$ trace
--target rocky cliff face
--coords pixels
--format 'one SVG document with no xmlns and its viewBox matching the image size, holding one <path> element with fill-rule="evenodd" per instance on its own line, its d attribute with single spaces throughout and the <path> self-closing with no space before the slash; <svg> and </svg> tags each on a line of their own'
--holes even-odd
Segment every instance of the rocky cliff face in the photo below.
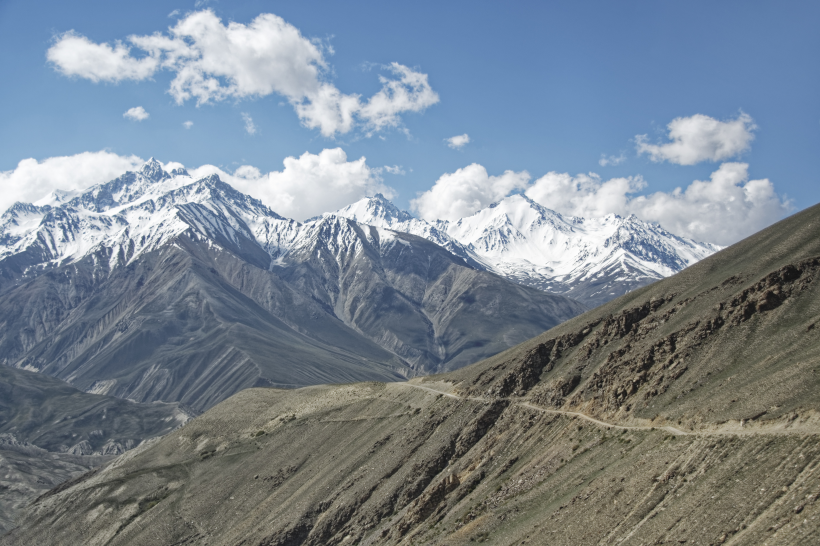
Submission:
<svg viewBox="0 0 820 546">
<path fill-rule="evenodd" d="M 815 544 L 820 536 L 820 341 L 817 324 L 820 319 L 820 205 L 800 213 L 665 280 L 633 292 L 484 361 L 447 374 L 403 383 L 370 383 L 289 390 L 251 389 L 237 394 L 151 446 L 130 452 L 105 468 L 31 505 L 18 529 L 3 538 L 3 544 L 195 544 L 468 544 L 479 542 L 494 544 Z"/>
</svg>

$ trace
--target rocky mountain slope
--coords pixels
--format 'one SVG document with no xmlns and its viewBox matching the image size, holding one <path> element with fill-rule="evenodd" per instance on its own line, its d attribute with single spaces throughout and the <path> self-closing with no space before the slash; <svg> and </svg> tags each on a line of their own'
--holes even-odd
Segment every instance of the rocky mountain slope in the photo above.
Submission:
<svg viewBox="0 0 820 546">
<path fill-rule="evenodd" d="M 99 471 L 32 504 L 20 527 L 1 539 L 2 544 L 244 544 L 248 545 L 343 544 L 711 544 L 817 544 L 820 532 L 820 214 L 816 205 L 673 276 L 632 292 L 489 359 L 451 373 L 403 383 L 370 383 L 289 390 L 251 389 L 239 393 L 150 446 L 131 451 Z"/>
<path fill-rule="evenodd" d="M 566 217 L 536 203 L 523 195 L 513 195 L 458 221 L 438 221 L 431 223 L 413 217 L 407 212 L 401 211 L 381 195 L 359 201 L 334 213 L 362 223 L 414 234 L 428 239 L 475 264 L 517 283 L 572 297 L 590 307 L 595 307 L 637 288 L 669 276 L 718 251 L 721 247 L 676 236 L 658 225 L 642 221 L 634 216 L 625 218 L 615 215 L 597 218 Z"/>
<path fill-rule="evenodd" d="M 471 265 L 427 240 L 330 216 L 302 224 L 282 217 L 213 176 L 196 180 L 181 169 L 168 174 L 152 159 L 141 169 L 76 195 L 58 193 L 36 204 L 16 204 L 0 218 L 0 363 L 56 376 L 83 390 L 141 401 L 181 401 L 200 411 L 251 385 L 290 387 L 321 383 L 401 379 L 423 373 L 453 369 L 495 354 L 582 312 L 584 307 L 571 299 L 520 286 Z"/>
<path fill-rule="evenodd" d="M 182 409 L 176 404 L 139 404 L 107 396 L 83 393 L 58 380 L 44 375 L 0 366 L 0 533 L 11 528 L 16 517 L 28 503 L 55 486 L 76 477 L 138 445 L 144 440 L 161 436 L 185 423 L 193 414 Z"/>
</svg>

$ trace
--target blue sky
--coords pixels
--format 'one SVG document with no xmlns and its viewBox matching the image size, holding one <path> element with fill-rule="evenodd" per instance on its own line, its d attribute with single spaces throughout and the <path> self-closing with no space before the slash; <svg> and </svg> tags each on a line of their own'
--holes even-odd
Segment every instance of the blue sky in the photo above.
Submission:
<svg viewBox="0 0 820 546">
<path fill-rule="evenodd" d="M 279 188 L 305 200 L 328 185 L 328 171 L 297 192 L 298 177 L 323 150 L 341 149 L 350 163 L 364 156 L 367 171 L 339 176 L 366 176 L 338 195 L 338 200 L 386 188 L 398 205 L 430 218 L 467 213 L 510 191 L 526 191 L 565 213 L 632 212 L 695 238 L 727 227 L 706 221 L 721 207 L 708 200 L 732 200 L 736 194 L 690 199 L 682 211 L 703 224 L 698 227 L 682 218 L 667 219 L 675 203 L 674 188 L 723 177 L 742 190 L 748 180 L 768 180 L 770 194 L 762 202 L 727 211 L 727 217 L 748 218 L 742 229 L 712 240 L 726 244 L 783 215 L 820 202 L 815 163 L 820 149 L 819 3 L 813 2 L 423 2 L 403 3 L 317 1 L 281 2 L 29 2 L 0 0 L 0 63 L 6 76 L 0 90 L 0 185 L 50 188 L 48 180 L 30 181 L 17 163 L 101 151 L 121 156 L 181 163 L 190 168 L 210 165 L 231 176 L 242 166 L 252 166 L 237 183 L 245 190 L 264 184 L 281 184 L 258 195 L 274 206 Z M 272 72 L 269 81 L 275 90 L 243 96 L 241 91 L 198 106 L 195 97 L 178 102 L 169 89 L 180 68 L 156 69 L 143 79 L 93 82 L 72 56 L 63 66 L 46 55 L 72 32 L 94 45 L 124 43 L 135 61 L 147 56 L 128 36 L 170 35 L 168 29 L 206 9 L 222 24 L 250 25 L 261 14 L 275 14 L 316 48 L 324 64 L 317 78 L 343 95 L 358 95 L 361 105 L 349 131 L 309 128 L 311 116 L 299 116 L 292 103 L 302 90 L 287 96 L 280 90 L 294 87 Z M 670 143 L 669 124 L 678 118 L 734 123 L 751 140 L 730 136 L 726 153 L 706 150 L 689 161 L 670 149 L 637 151 L 636 135 L 645 135 L 648 146 Z M 367 113 L 366 103 L 389 81 L 404 82 L 392 62 L 414 77 L 426 76 L 426 88 L 413 107 Z M 625 180 L 623 193 L 609 203 L 601 189 L 610 179 Z M 548 173 L 568 173 L 570 180 L 548 179 L 536 191 L 532 187 Z M 448 147 L 446 139 L 467 133 L 470 141 L 459 148 Z M 292 173 L 282 166 L 286 157 L 298 158 L 310 154 Z M 139 106 L 150 116 L 140 122 L 122 115 Z M 640 204 L 635 198 L 659 193 L 668 198 Z M 57 176 L 58 182 L 79 187 L 84 181 Z M 85 164 L 86 181 L 94 182 L 94 169 Z M 452 211 L 442 209 L 441 199 L 453 199 Z M 578 179 L 575 175 L 592 172 L 600 177 Z M 256 133 L 246 131 L 247 118 L 251 119 Z M 221 77 L 223 88 L 231 86 L 230 77 Z M 305 206 L 291 215 L 314 212 Z M 743 173 L 730 165 L 747 164 Z M 33 176 L 53 175 L 45 168 Z M 270 171 L 283 176 L 265 178 Z"/>
</svg>

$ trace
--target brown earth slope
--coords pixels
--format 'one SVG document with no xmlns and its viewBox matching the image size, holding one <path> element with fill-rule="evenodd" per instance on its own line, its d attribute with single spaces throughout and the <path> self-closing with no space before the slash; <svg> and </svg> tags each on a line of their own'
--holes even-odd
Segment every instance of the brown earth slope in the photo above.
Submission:
<svg viewBox="0 0 820 546">
<path fill-rule="evenodd" d="M 452 373 L 407 383 L 325 386 L 289 391 L 254 389 L 241 392 L 152 445 L 128 453 L 70 487 L 45 495 L 30 507 L 20 527 L 0 540 L 4 544 L 215 544 L 236 545 L 369 544 L 817 544 L 820 539 L 820 323 L 820 207 L 812 207 L 678 274 L 578 317 L 500 355 Z"/>
</svg>

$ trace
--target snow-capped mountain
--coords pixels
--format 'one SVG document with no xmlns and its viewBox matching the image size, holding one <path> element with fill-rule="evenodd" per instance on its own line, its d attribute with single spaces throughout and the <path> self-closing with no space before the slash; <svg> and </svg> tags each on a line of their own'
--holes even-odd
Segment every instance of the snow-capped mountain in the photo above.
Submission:
<svg viewBox="0 0 820 546">
<path fill-rule="evenodd" d="M 326 234 L 328 224 L 344 218 L 363 224 L 422 237 L 450 251 L 471 266 L 493 272 L 520 284 L 570 296 L 591 307 L 676 272 L 721 249 L 715 245 L 692 241 L 632 216 L 625 218 L 615 215 L 588 219 L 564 216 L 520 195 L 513 195 L 458 221 L 425 222 L 401 210 L 379 194 L 302 224 L 282 217 L 257 200 L 234 190 L 214 175 L 195 181 L 183 168 L 168 173 L 152 158 L 136 173 L 130 172 L 112 181 L 81 192 L 56 191 L 34 204 L 17 203 L 0 217 L 0 260 L 15 257 L 22 274 L 71 262 L 105 247 L 110 267 L 130 263 L 146 252 L 154 250 L 193 227 L 209 239 L 257 252 L 260 246 L 280 267 L 288 262 L 288 256 L 302 255 Z M 328 248 L 345 249 L 357 238 L 340 227 Z"/>
<path fill-rule="evenodd" d="M 108 249 L 111 267 L 132 262 L 142 254 L 158 248 L 193 226 L 214 240 L 225 239 L 241 247 L 243 240 L 255 241 L 257 233 L 270 232 L 270 222 L 287 225 L 293 222 L 284 219 L 257 200 L 238 192 L 214 175 L 195 181 L 183 168 L 166 173 L 157 161 L 151 158 L 138 173 L 129 172 L 110 182 L 95 186 L 73 197 L 67 192 L 54 192 L 37 204 L 16 203 L 0 217 L 0 260 L 26 252 L 38 254 L 37 266 L 55 266 L 77 260 L 102 248 Z"/>
<path fill-rule="evenodd" d="M 182 169 L 168 173 L 152 159 L 139 170 L 80 192 L 56 192 L 34 204 L 16 203 L 0 217 L 0 363 L 54 375 L 88 391 L 142 401 L 180 401 L 202 410 L 241 389 L 253 385 L 295 386 L 331 382 L 386 380 L 453 369 L 498 353 L 584 311 L 586 307 L 571 299 L 512 283 L 486 271 L 459 245 L 440 235 L 462 258 L 431 242 L 435 225 L 419 237 L 331 214 L 303 223 L 281 217 L 259 201 L 239 192 L 214 175 L 196 180 Z M 398 213 L 397 221 L 415 221 Z"/>
<path fill-rule="evenodd" d="M 431 223 L 415 218 L 409 213 L 398 208 L 381 194 L 377 194 L 373 197 L 365 198 L 334 212 L 324 213 L 325 217 L 337 216 L 347 218 L 362 224 L 370 225 L 410 234 L 425 238 L 446 249 L 453 254 L 462 258 L 472 265 L 487 270 L 487 266 L 476 260 L 479 256 L 446 232 L 449 223 L 442 221 Z"/>
<path fill-rule="evenodd" d="M 719 250 L 719 246 L 694 241 L 674 235 L 656 224 L 645 222 L 634 216 L 625 218 L 615 215 L 598 218 L 567 217 L 542 206 L 523 195 L 512 195 L 470 216 L 453 222 L 443 221 L 428 223 L 398 209 L 380 194 L 357 202 L 333 213 L 367 224 L 409 233 L 426 238 L 483 267 L 518 283 L 570 296 L 591 306 L 603 303 L 643 285 L 671 275 Z"/>
</svg>

